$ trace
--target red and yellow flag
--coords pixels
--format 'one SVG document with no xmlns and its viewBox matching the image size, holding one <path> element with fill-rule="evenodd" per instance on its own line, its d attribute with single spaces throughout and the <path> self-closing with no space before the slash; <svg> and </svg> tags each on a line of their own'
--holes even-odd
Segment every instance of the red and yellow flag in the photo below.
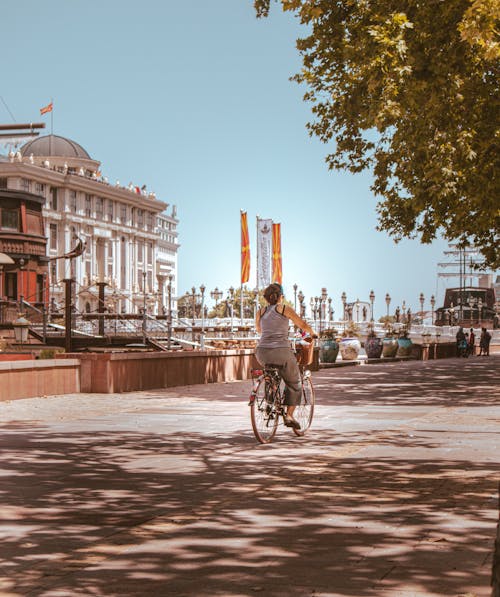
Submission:
<svg viewBox="0 0 500 597">
<path fill-rule="evenodd" d="M 250 243 L 248 229 L 247 216 L 246 212 L 241 211 L 241 284 L 248 282 L 250 274 Z"/>
<path fill-rule="evenodd" d="M 47 105 L 45 106 L 40 109 L 40 114 L 42 115 L 49 112 L 52 112 L 53 108 L 53 103 L 52 101 Z"/>
<path fill-rule="evenodd" d="M 282 284 L 282 264 L 281 241 L 281 232 L 279 223 L 273 223 L 272 238 L 273 255 L 272 262 L 272 281 L 277 283 Z"/>
</svg>

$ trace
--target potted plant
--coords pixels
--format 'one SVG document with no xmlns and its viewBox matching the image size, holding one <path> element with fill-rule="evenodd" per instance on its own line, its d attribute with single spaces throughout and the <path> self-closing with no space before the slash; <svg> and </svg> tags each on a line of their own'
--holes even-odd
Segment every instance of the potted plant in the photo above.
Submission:
<svg viewBox="0 0 500 597">
<path fill-rule="evenodd" d="M 355 322 L 349 321 L 348 324 L 344 330 L 340 344 L 340 352 L 343 360 L 353 360 L 357 359 L 361 348 L 361 344 L 359 340 L 360 330 L 359 326 Z"/>
<path fill-rule="evenodd" d="M 319 357 L 321 362 L 326 363 L 335 363 L 339 350 L 339 345 L 337 341 L 338 331 L 334 328 L 327 328 L 320 333 L 319 338 Z"/>
<path fill-rule="evenodd" d="M 397 356 L 400 357 L 410 356 L 412 351 L 412 340 L 408 337 L 409 331 L 408 333 L 408 329 L 405 325 L 399 332 L 399 336 L 397 340 L 398 344 Z"/>
<path fill-rule="evenodd" d="M 392 358 L 396 356 L 398 349 L 398 343 L 395 330 L 391 322 L 387 322 L 385 326 L 385 335 L 382 341 L 382 356 L 386 358 Z"/>
<path fill-rule="evenodd" d="M 376 334 L 374 330 L 373 326 L 370 326 L 369 332 L 366 339 L 364 343 L 364 347 L 368 358 L 380 358 L 383 349 L 383 345 L 382 341 Z"/>
</svg>

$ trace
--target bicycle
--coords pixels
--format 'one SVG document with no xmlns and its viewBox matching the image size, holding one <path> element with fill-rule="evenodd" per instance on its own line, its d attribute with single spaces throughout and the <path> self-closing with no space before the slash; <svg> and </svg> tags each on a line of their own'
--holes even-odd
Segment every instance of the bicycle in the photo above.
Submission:
<svg viewBox="0 0 500 597">
<path fill-rule="evenodd" d="M 254 378 L 254 386 L 251 393 L 249 403 L 251 411 L 252 428 L 257 439 L 260 443 L 271 443 L 276 433 L 280 418 L 285 418 L 284 394 L 285 386 L 280 374 L 280 366 L 269 364 L 263 369 L 252 370 L 252 378 Z M 296 436 L 304 436 L 311 425 L 314 411 L 315 393 L 311 378 L 311 372 L 299 364 L 302 386 L 302 392 L 301 401 L 294 411 L 294 416 L 300 424 L 300 429 L 292 428 Z"/>
</svg>

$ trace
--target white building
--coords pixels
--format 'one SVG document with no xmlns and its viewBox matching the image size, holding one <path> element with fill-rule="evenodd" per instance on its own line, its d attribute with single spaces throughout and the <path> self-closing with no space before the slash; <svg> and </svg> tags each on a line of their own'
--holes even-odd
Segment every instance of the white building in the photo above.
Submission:
<svg viewBox="0 0 500 597">
<path fill-rule="evenodd" d="M 131 184 L 127 187 L 109 184 L 99 171 L 100 162 L 93 159 L 77 142 L 55 135 L 47 135 L 28 142 L 15 154 L 11 153 L 8 160 L 0 162 L 0 187 L 27 191 L 45 197 L 43 213 L 48 241 L 47 256 L 53 258 L 67 253 L 74 248 L 79 238 L 83 240 L 86 248 L 81 256 L 71 260 L 65 259 L 51 260 L 49 264 L 50 292 L 56 303 L 61 304 L 63 300 L 63 279 L 73 277 L 76 281 L 76 309 L 81 312 L 97 311 L 98 289 L 95 283 L 106 282 L 105 293 L 107 307 L 117 312 L 138 312 L 146 301 L 150 312 L 161 312 L 167 304 L 168 281 L 172 283 L 172 308 L 175 312 L 175 292 L 177 276 L 177 220 L 175 207 L 167 214 L 168 204 L 158 200 L 154 194 Z"/>
</svg>

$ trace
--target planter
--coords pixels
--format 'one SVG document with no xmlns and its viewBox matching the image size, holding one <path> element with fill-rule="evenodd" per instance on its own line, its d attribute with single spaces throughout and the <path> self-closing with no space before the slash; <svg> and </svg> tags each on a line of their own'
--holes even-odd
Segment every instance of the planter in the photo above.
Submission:
<svg viewBox="0 0 500 597">
<path fill-rule="evenodd" d="M 339 350 L 339 344 L 335 340 L 331 339 L 322 339 L 319 343 L 319 357 L 321 362 L 326 363 L 334 363 L 337 358 Z"/>
<path fill-rule="evenodd" d="M 396 356 L 398 349 L 398 340 L 394 338 L 384 338 L 382 342 L 383 344 L 382 356 L 386 358 L 392 358 Z"/>
<path fill-rule="evenodd" d="M 368 337 L 364 343 L 364 347 L 368 358 L 380 358 L 383 348 L 383 344 L 381 339 L 377 337 Z"/>
<path fill-rule="evenodd" d="M 343 360 L 354 360 L 358 357 L 361 347 L 360 341 L 356 338 L 343 338 L 340 343 L 340 350 L 341 356 Z"/>
<path fill-rule="evenodd" d="M 399 338 L 397 342 L 398 342 L 398 346 L 397 355 L 399 357 L 403 357 L 410 356 L 412 351 L 412 343 L 411 339 L 407 338 Z"/>
</svg>

